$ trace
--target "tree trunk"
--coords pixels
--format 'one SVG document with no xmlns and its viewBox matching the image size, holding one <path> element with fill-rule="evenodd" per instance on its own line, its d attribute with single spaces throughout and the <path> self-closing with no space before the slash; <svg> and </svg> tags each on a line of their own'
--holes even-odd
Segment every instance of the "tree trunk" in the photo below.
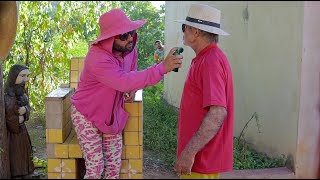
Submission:
<svg viewBox="0 0 320 180">
<path fill-rule="evenodd" d="M 7 131 L 5 117 L 5 113 L 4 96 L 3 77 L 3 66 L 1 62 L 0 64 L 0 110 L 0 179 L 10 179 L 11 177 L 10 170 L 9 151 L 9 147 L 7 135 Z"/>
</svg>

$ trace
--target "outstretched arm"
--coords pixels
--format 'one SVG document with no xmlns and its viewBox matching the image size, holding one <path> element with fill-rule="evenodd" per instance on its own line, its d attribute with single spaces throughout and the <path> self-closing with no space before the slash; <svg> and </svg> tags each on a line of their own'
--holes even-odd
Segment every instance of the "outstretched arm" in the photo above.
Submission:
<svg viewBox="0 0 320 180">
<path fill-rule="evenodd" d="M 163 75 L 177 67 L 181 67 L 181 63 L 182 55 L 173 55 L 173 52 L 178 48 L 172 48 L 164 61 L 165 62 L 160 63 L 141 71 L 134 71 L 126 72 L 122 69 L 115 63 L 111 60 L 107 60 L 99 62 L 96 64 L 88 64 L 91 72 L 100 82 L 105 84 L 110 87 L 119 91 L 124 92 L 133 91 L 144 88 L 148 86 L 154 85 L 163 79 Z"/>
</svg>

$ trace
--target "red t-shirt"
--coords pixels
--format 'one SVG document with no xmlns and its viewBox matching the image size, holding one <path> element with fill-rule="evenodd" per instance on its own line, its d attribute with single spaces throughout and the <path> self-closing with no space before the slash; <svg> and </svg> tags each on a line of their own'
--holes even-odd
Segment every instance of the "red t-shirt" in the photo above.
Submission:
<svg viewBox="0 0 320 180">
<path fill-rule="evenodd" d="M 191 171 L 206 174 L 210 174 L 228 171 L 231 171 L 233 167 L 233 136 L 234 114 L 234 101 L 233 88 L 232 71 L 226 56 L 216 44 L 212 44 L 203 49 L 192 61 L 190 67 L 185 83 L 180 106 L 180 110 L 178 122 L 178 141 L 177 156 L 179 156 L 182 151 L 194 134 L 198 131 L 203 119 L 208 111 L 210 106 L 214 105 L 226 107 L 227 115 L 221 128 L 211 141 L 201 150 L 196 154 L 194 163 Z"/>
</svg>

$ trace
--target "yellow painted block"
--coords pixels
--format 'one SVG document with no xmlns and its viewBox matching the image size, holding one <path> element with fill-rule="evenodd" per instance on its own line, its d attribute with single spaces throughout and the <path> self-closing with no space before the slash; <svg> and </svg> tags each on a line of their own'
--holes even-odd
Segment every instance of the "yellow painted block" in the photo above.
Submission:
<svg viewBox="0 0 320 180">
<path fill-rule="evenodd" d="M 70 88 L 74 88 L 77 89 L 77 87 L 78 83 L 76 82 L 70 82 L 70 86 L 69 84 Z"/>
<path fill-rule="evenodd" d="M 64 179 L 78 179 L 77 176 L 77 174 L 75 173 L 61 173 L 61 178 Z"/>
<path fill-rule="evenodd" d="M 136 159 L 129 159 L 129 171 L 140 173 L 142 173 L 142 168 L 143 166 L 142 159 L 134 160 Z"/>
<path fill-rule="evenodd" d="M 130 180 L 131 179 L 143 179 L 143 177 L 141 173 L 137 173 L 139 174 L 131 174 Z"/>
<path fill-rule="evenodd" d="M 62 163 L 61 164 L 62 168 L 62 172 L 71 173 L 77 172 L 76 171 L 76 159 L 62 159 Z"/>
<path fill-rule="evenodd" d="M 73 129 L 72 132 L 70 134 L 72 133 L 73 135 L 72 139 L 69 144 L 69 158 L 81 158 L 83 157 L 83 153 L 82 152 L 79 144 L 78 141 L 77 137 Z"/>
<path fill-rule="evenodd" d="M 66 144 L 54 144 L 55 153 L 54 154 L 56 158 L 68 158 L 68 153 L 69 155 L 68 150 L 68 145 Z"/>
<path fill-rule="evenodd" d="M 141 102 L 138 103 L 138 108 L 139 116 L 141 116 L 142 118 L 143 114 L 143 103 Z"/>
<path fill-rule="evenodd" d="M 83 69 L 84 65 L 84 58 L 79 58 L 79 73 L 81 73 Z"/>
<path fill-rule="evenodd" d="M 78 77 L 79 79 L 78 75 L 78 71 L 70 71 L 70 82 L 78 82 Z"/>
<path fill-rule="evenodd" d="M 63 136 L 62 129 L 47 129 L 48 131 L 49 138 L 48 143 L 63 143 L 63 139 L 64 141 Z"/>
<path fill-rule="evenodd" d="M 141 116 L 139 116 L 139 120 L 138 125 L 139 126 L 138 131 L 143 131 L 143 117 Z"/>
<path fill-rule="evenodd" d="M 122 149 L 121 159 L 126 159 L 126 146 L 124 145 L 123 144 Z"/>
<path fill-rule="evenodd" d="M 71 58 L 71 61 L 70 66 L 71 64 L 70 70 L 78 70 L 79 68 L 79 60 L 76 58 Z"/>
<path fill-rule="evenodd" d="M 56 173 L 48 172 L 47 174 L 47 178 L 50 179 L 61 179 L 61 173 Z"/>
<path fill-rule="evenodd" d="M 140 150 L 139 146 L 126 146 L 126 152 L 125 150 L 126 154 L 126 158 L 129 159 L 136 159 L 140 158 Z"/>
<path fill-rule="evenodd" d="M 124 145 L 139 145 L 139 133 L 137 132 L 124 132 Z"/>
<path fill-rule="evenodd" d="M 48 172 L 58 172 L 60 173 L 62 169 L 61 168 L 61 159 L 48 159 Z"/>
<path fill-rule="evenodd" d="M 129 117 L 124 129 L 124 131 L 139 131 L 139 117 Z"/>
<path fill-rule="evenodd" d="M 128 173 L 128 164 L 129 160 L 121 160 L 121 164 L 120 173 L 124 173 L 124 174 Z"/>
<path fill-rule="evenodd" d="M 80 145 L 72 144 L 70 144 L 69 147 L 69 158 L 82 158 L 83 156 L 83 154 L 81 150 Z"/>
<path fill-rule="evenodd" d="M 139 104 L 134 102 L 132 103 L 125 103 L 125 107 L 124 107 L 126 112 L 128 112 L 129 116 L 139 116 Z"/>
<path fill-rule="evenodd" d="M 143 146 L 139 146 L 139 149 L 140 153 L 139 154 L 141 159 L 143 159 Z"/>
<path fill-rule="evenodd" d="M 70 133 L 70 132 L 72 128 L 72 122 L 70 121 L 68 121 L 66 125 L 62 128 L 64 129 L 47 129 L 48 131 L 49 138 L 47 143 L 64 143 L 64 142 L 67 138 Z"/>
<path fill-rule="evenodd" d="M 139 132 L 139 145 L 143 145 L 143 132 Z"/>
<path fill-rule="evenodd" d="M 129 179 L 128 176 L 128 174 L 126 174 L 120 173 L 119 176 L 120 174 L 119 179 Z"/>
</svg>

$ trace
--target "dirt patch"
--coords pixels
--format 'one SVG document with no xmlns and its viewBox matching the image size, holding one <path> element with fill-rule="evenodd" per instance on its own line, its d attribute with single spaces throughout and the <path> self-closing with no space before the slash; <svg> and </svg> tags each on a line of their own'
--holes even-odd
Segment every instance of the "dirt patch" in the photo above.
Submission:
<svg viewBox="0 0 320 180">
<path fill-rule="evenodd" d="M 178 179 L 178 177 L 173 170 L 173 168 L 169 168 L 163 165 L 163 164 L 160 159 L 158 159 L 156 155 L 153 153 L 149 151 L 144 150 L 143 165 L 143 178 L 146 179 Z"/>
</svg>

